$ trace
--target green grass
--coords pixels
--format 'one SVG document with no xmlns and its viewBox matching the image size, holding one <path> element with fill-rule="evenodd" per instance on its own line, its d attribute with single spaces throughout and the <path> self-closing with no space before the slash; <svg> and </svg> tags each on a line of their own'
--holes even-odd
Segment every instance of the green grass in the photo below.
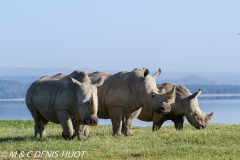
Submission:
<svg viewBox="0 0 240 160">
<path fill-rule="evenodd" d="M 61 134 L 62 130 L 60 125 L 51 123 L 49 123 L 46 130 L 48 138 L 38 139 L 33 138 L 34 132 L 33 128 L 34 124 L 33 121 L 15 120 L 0 120 L 0 160 L 3 153 L 7 152 L 8 158 L 11 152 L 17 152 L 16 157 L 10 159 L 20 159 L 19 155 L 23 152 L 26 154 L 30 152 L 29 156 L 33 158 L 37 151 L 57 152 L 57 156 L 52 155 L 51 158 L 42 158 L 38 157 L 35 159 L 63 159 L 67 157 L 61 157 L 61 154 L 67 152 L 75 153 L 77 158 L 84 150 L 85 152 L 82 159 L 160 159 L 181 159 L 185 160 L 202 159 L 204 160 L 209 159 L 240 159 L 240 124 L 209 124 L 205 130 L 198 130 L 187 124 L 184 125 L 184 131 L 176 131 L 173 126 L 163 126 L 158 132 L 152 132 L 150 127 L 133 127 L 134 136 L 117 138 L 112 136 L 112 127 L 109 125 L 101 125 L 94 127 L 90 127 L 91 137 L 86 141 L 78 141 L 76 138 L 70 141 L 62 139 Z M 73 157 L 67 159 L 75 159 Z M 27 158 L 25 154 L 24 158 Z"/>
</svg>

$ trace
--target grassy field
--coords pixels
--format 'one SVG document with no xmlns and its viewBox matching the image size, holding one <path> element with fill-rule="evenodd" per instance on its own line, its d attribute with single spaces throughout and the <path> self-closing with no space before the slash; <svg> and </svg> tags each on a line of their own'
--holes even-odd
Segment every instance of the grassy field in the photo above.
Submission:
<svg viewBox="0 0 240 160">
<path fill-rule="evenodd" d="M 240 159 L 240 124 L 209 124 L 205 130 L 197 130 L 189 125 L 184 125 L 184 131 L 176 131 L 173 126 L 163 126 L 158 132 L 152 132 L 150 127 L 133 127 L 134 136 L 117 138 L 113 137 L 111 127 L 110 125 L 101 125 L 94 127 L 90 127 L 91 137 L 86 141 L 77 141 L 76 138 L 70 141 L 62 139 L 61 134 L 62 130 L 60 125 L 51 123 L 49 123 L 46 130 L 48 137 L 40 140 L 33 138 L 34 129 L 33 128 L 34 124 L 33 121 L 15 120 L 0 120 L 0 159 L 6 157 L 6 159 L 34 159 L 99 159 L 166 159 L 192 159 L 204 159 L 202 160 L 211 159 Z"/>
</svg>

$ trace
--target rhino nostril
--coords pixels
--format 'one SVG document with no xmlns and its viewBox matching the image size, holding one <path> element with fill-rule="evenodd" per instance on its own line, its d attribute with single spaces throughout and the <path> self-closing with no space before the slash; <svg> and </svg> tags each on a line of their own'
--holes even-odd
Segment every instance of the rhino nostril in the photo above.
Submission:
<svg viewBox="0 0 240 160">
<path fill-rule="evenodd" d="M 204 129 L 206 127 L 203 125 L 199 125 L 198 128 L 200 129 Z"/>
<path fill-rule="evenodd" d="M 165 108 L 164 107 L 160 107 L 160 111 L 165 111 Z"/>
</svg>

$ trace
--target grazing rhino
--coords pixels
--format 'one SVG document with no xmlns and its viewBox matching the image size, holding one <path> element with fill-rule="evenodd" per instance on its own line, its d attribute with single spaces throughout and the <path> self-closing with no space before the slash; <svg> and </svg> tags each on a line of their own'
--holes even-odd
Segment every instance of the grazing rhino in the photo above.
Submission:
<svg viewBox="0 0 240 160">
<path fill-rule="evenodd" d="M 121 136 L 122 124 L 122 119 L 125 118 L 124 126 L 123 130 L 126 136 L 133 135 L 132 130 L 132 124 L 138 115 L 134 113 L 140 108 L 145 106 L 151 110 L 153 110 L 158 113 L 169 113 L 171 109 L 170 104 L 166 103 L 169 99 L 174 98 L 175 90 L 170 93 L 166 94 L 160 94 L 158 89 L 156 85 L 156 78 L 161 74 L 161 69 L 151 76 L 148 69 L 135 69 L 130 72 L 120 72 L 116 74 L 111 74 L 100 72 L 89 73 L 88 75 L 92 82 L 96 82 L 103 76 L 105 76 L 105 81 L 103 85 L 98 87 L 98 99 L 99 105 L 97 114 L 99 118 L 106 119 L 111 119 L 112 123 L 113 136 Z M 88 128 L 85 129 L 88 130 Z"/>
<path fill-rule="evenodd" d="M 198 100 L 197 98 L 201 93 L 201 89 L 199 89 L 196 93 L 192 94 L 190 92 L 187 88 L 181 85 L 177 85 L 176 90 L 175 102 L 171 104 L 171 112 L 168 114 L 161 114 L 154 112 L 151 110 L 147 108 L 142 108 L 142 110 L 139 110 L 140 114 L 139 113 L 138 119 L 142 120 L 143 121 L 153 121 L 152 131 L 159 130 L 165 120 L 171 120 L 174 122 L 176 130 L 177 129 L 183 129 L 184 117 L 186 117 L 186 118 L 191 125 L 198 129 L 203 129 L 207 126 L 207 122 L 212 118 L 213 114 L 213 111 L 212 113 L 207 115 L 205 112 L 201 111 L 201 110 L 198 104 Z M 166 83 L 162 84 L 157 84 L 158 89 L 162 91 L 168 91 L 175 85 L 170 83 L 169 83 Z"/>
<path fill-rule="evenodd" d="M 84 135 L 84 128 L 81 128 L 82 124 L 91 125 L 97 125 L 98 120 L 97 113 L 98 108 L 97 87 L 102 85 L 104 81 L 104 77 L 101 78 L 100 82 L 95 84 L 91 84 L 89 79 L 86 73 L 82 72 L 82 75 L 85 75 L 81 82 L 64 74 L 58 74 L 54 76 L 44 76 L 38 80 L 32 83 L 27 91 L 26 96 L 26 104 L 28 108 L 31 113 L 35 123 L 35 137 L 37 138 L 46 137 L 45 127 L 49 121 L 55 123 L 60 123 L 63 129 L 62 136 L 66 139 L 72 139 L 76 134 L 79 140 L 85 140 Z"/>
</svg>

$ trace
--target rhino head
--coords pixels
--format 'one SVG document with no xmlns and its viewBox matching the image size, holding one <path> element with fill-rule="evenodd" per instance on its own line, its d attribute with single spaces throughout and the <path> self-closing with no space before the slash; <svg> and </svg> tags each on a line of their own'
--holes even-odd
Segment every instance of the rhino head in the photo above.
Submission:
<svg viewBox="0 0 240 160">
<path fill-rule="evenodd" d="M 213 114 L 213 111 L 212 113 L 207 115 L 205 112 L 201 111 L 201 110 L 198 104 L 198 100 L 197 97 L 201 94 L 201 90 L 200 88 L 197 92 L 191 95 L 184 99 L 183 105 L 185 106 L 184 108 L 184 112 L 187 119 L 189 123 L 197 129 L 204 129 L 207 125 L 208 121 L 212 118 Z"/>
<path fill-rule="evenodd" d="M 94 84 L 87 82 L 82 82 L 82 83 L 76 80 L 69 77 L 73 84 L 74 82 L 75 86 L 75 102 L 77 105 L 75 106 L 78 106 L 77 109 L 82 120 L 84 125 L 97 125 L 98 121 L 97 113 L 98 109 L 98 102 L 97 91 L 97 87 L 102 85 L 104 81 L 105 77 L 103 75 L 102 77 L 98 83 Z"/>
<path fill-rule="evenodd" d="M 158 113 L 169 113 L 171 110 L 171 103 L 172 99 L 175 99 L 176 86 L 174 86 L 172 90 L 170 92 L 164 93 L 160 92 L 157 87 L 156 82 L 156 78 L 160 75 L 161 71 L 160 69 L 154 74 L 153 75 L 149 75 L 149 70 L 147 69 L 143 69 L 144 74 L 143 79 L 143 88 L 141 94 L 142 92 L 143 98 L 142 96 L 143 103 L 146 107 Z"/>
</svg>

